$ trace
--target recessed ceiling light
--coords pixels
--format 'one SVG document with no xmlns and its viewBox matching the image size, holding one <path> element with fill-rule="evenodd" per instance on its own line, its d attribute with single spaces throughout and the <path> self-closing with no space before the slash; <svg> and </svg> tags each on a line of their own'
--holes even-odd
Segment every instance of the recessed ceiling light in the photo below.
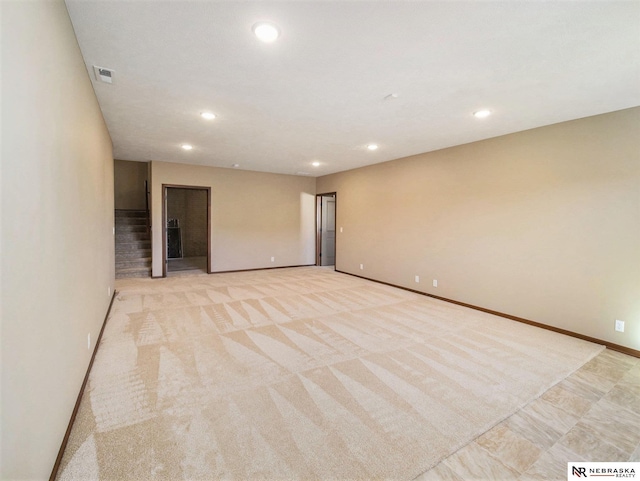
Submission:
<svg viewBox="0 0 640 481">
<path fill-rule="evenodd" d="M 315 167 L 316 167 L 320 166 L 320 162 L 316 161 L 313 161 L 311 165 Z"/>
<path fill-rule="evenodd" d="M 491 111 L 487 109 L 483 109 L 475 112 L 472 114 L 477 118 L 485 118 L 491 115 L 492 112 Z"/>
<path fill-rule="evenodd" d="M 367 147 L 368 150 L 373 151 L 377 150 L 378 149 L 378 145 L 376 144 L 369 144 Z"/>
<path fill-rule="evenodd" d="M 216 118 L 216 115 L 210 112 L 203 112 L 199 115 L 201 115 L 201 117 L 207 120 L 212 120 Z"/>
<path fill-rule="evenodd" d="M 184 150 L 186 150 L 188 151 L 193 149 L 193 146 L 189 144 L 184 144 L 180 147 Z"/>
<path fill-rule="evenodd" d="M 253 25 L 252 29 L 257 38 L 262 41 L 266 43 L 270 43 L 276 41 L 280 34 L 280 31 L 278 27 L 271 23 L 267 22 L 259 22 Z"/>
</svg>

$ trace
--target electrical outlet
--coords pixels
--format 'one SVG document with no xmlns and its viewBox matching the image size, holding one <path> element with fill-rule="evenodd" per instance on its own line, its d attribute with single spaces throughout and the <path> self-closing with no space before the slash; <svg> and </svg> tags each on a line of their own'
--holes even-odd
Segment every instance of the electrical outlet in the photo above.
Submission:
<svg viewBox="0 0 640 481">
<path fill-rule="evenodd" d="M 112 296 L 111 295 L 111 289 L 109 285 L 108 287 L 108 297 Z"/>
<path fill-rule="evenodd" d="M 419 275 L 415 275 L 415 282 L 418 283 L 420 282 L 420 278 Z"/>
<path fill-rule="evenodd" d="M 360 264 L 360 270 L 363 270 L 364 268 L 363 264 Z"/>
<path fill-rule="evenodd" d="M 91 335 L 92 334 L 88 333 L 87 340 L 87 349 L 90 350 L 91 344 Z"/>
<path fill-rule="evenodd" d="M 340 233 L 344 232 L 343 231 L 343 227 L 340 227 Z"/>
<path fill-rule="evenodd" d="M 433 281 L 433 287 L 438 287 L 438 282 L 435 278 Z"/>
<path fill-rule="evenodd" d="M 275 262 L 275 258 L 273 255 L 271 258 L 271 262 Z"/>
<path fill-rule="evenodd" d="M 620 332 L 624 332 L 625 326 L 625 322 L 621 320 L 616 320 L 615 323 L 615 331 Z"/>
</svg>

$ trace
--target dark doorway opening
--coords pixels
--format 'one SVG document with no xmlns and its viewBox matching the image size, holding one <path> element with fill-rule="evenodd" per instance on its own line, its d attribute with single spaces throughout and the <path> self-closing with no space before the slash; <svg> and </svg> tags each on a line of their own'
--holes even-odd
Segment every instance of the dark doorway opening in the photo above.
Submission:
<svg viewBox="0 0 640 481">
<path fill-rule="evenodd" d="M 335 266 L 336 256 L 336 193 L 328 193 L 326 194 L 320 194 L 316 195 L 316 229 L 317 233 L 316 240 L 316 265 L 321 266 Z"/>
<path fill-rule="evenodd" d="M 211 235 L 210 216 L 211 202 L 211 189 L 207 187 L 172 185 L 163 185 L 163 277 L 178 272 L 201 273 L 211 273 Z"/>
</svg>

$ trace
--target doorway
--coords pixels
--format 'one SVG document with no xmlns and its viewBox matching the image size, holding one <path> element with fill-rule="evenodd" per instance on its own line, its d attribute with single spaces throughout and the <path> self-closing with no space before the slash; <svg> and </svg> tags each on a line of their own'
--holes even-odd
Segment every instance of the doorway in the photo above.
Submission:
<svg viewBox="0 0 640 481">
<path fill-rule="evenodd" d="M 210 224 L 211 194 L 211 189 L 207 187 L 172 185 L 163 184 L 163 276 L 203 273 L 211 273 L 211 228 Z"/>
<path fill-rule="evenodd" d="M 336 254 L 336 193 L 328 193 L 326 194 L 320 194 L 316 195 L 316 228 L 317 232 L 316 251 L 316 265 L 321 266 L 335 266 Z"/>
</svg>

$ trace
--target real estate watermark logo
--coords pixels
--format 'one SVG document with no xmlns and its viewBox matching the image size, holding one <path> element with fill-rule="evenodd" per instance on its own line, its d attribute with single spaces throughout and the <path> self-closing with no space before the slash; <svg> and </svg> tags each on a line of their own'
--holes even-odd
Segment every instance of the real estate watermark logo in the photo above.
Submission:
<svg viewBox="0 0 640 481">
<path fill-rule="evenodd" d="M 575 481 L 579 479 L 590 478 L 611 478 L 640 479 L 640 462 L 567 462 L 567 479 Z"/>
</svg>

